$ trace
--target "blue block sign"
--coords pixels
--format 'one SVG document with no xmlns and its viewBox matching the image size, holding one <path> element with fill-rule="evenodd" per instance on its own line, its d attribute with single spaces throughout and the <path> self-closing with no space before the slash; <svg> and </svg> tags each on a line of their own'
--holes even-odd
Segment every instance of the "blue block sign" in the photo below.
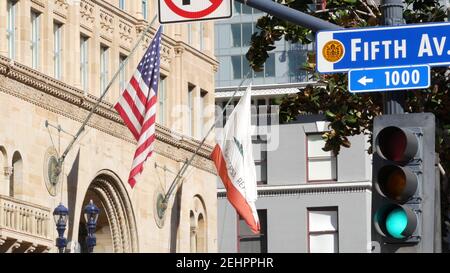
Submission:
<svg viewBox="0 0 450 273">
<path fill-rule="evenodd" d="M 377 68 L 354 70 L 349 70 L 349 91 L 353 93 L 381 91 L 387 91 L 411 89 L 419 89 L 428 88 L 430 85 L 430 67 L 426 65 L 422 65 L 420 66 L 397 67 Z"/>
<path fill-rule="evenodd" d="M 440 23 L 418 24 L 398 26 L 350 29 L 335 31 L 322 31 L 317 34 L 317 70 L 321 73 L 328 73 L 343 72 L 355 69 L 395 66 L 428 65 L 433 66 L 450 66 L 450 22 Z"/>
</svg>

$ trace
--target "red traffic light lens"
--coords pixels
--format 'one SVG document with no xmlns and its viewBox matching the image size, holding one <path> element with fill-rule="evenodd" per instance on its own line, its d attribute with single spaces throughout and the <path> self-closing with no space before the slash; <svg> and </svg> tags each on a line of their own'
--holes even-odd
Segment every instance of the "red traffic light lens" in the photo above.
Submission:
<svg viewBox="0 0 450 273">
<path fill-rule="evenodd" d="M 393 200 L 398 203 L 403 203 L 409 200 L 416 193 L 418 185 L 417 176 L 408 168 L 392 165 L 386 165 L 380 169 L 377 175 L 377 181 L 376 185 L 379 192 L 388 198 Z"/>
<path fill-rule="evenodd" d="M 401 162 L 408 161 L 414 158 L 417 152 L 418 147 L 418 143 L 417 139 L 414 134 L 410 132 L 394 126 L 390 126 L 385 128 L 381 130 L 377 137 L 376 146 L 378 154 L 386 159 L 397 162 Z"/>
</svg>

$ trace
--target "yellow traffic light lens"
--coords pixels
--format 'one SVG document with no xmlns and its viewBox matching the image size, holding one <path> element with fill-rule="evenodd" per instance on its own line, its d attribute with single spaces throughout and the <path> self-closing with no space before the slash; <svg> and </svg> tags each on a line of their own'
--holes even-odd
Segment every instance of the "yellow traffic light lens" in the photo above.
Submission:
<svg viewBox="0 0 450 273">
<path fill-rule="evenodd" d="M 406 186 L 406 177 L 404 173 L 401 169 L 395 169 L 389 174 L 388 175 L 385 187 L 385 192 L 388 197 L 393 199 L 397 201 L 400 201 Z"/>
<path fill-rule="evenodd" d="M 390 199 L 396 203 L 402 204 L 409 200 L 417 192 L 418 182 L 416 174 L 412 172 L 410 168 L 393 165 L 385 165 L 378 171 L 377 176 L 377 183 L 375 184 L 375 188 L 378 192 L 383 194 L 386 198 Z"/>
</svg>

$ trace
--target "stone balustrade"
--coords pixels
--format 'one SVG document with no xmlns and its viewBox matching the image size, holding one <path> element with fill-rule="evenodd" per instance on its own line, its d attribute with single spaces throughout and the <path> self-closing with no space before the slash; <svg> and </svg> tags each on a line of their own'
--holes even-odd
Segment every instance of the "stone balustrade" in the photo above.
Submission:
<svg viewBox="0 0 450 273">
<path fill-rule="evenodd" d="M 50 209 L 12 198 L 4 196 L 0 196 L 0 252 L 48 252 L 53 245 L 53 241 L 51 238 L 50 226 L 52 217 Z"/>
</svg>

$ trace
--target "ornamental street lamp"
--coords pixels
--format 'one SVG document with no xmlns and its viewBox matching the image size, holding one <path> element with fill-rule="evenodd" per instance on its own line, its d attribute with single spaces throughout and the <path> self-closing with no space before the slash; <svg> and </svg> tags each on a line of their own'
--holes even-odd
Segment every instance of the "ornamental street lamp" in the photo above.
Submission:
<svg viewBox="0 0 450 273">
<path fill-rule="evenodd" d="M 61 203 L 58 207 L 56 207 L 53 213 L 54 218 L 58 233 L 58 237 L 56 240 L 56 245 L 59 249 L 59 253 L 63 253 L 65 248 L 67 245 L 67 240 L 64 236 L 65 231 L 68 218 L 68 214 L 69 212 L 67 208 Z"/>
<path fill-rule="evenodd" d="M 84 215 L 86 222 L 87 235 L 86 239 L 86 243 L 88 250 L 89 253 L 92 253 L 95 245 L 96 245 L 96 240 L 95 233 L 99 212 L 99 210 L 92 200 L 90 200 L 89 204 L 85 207 L 84 211 Z"/>
</svg>

